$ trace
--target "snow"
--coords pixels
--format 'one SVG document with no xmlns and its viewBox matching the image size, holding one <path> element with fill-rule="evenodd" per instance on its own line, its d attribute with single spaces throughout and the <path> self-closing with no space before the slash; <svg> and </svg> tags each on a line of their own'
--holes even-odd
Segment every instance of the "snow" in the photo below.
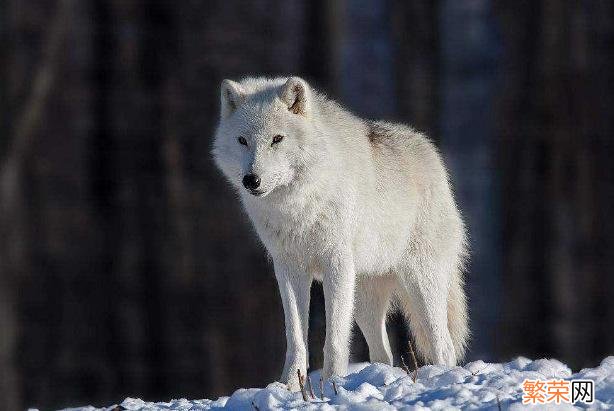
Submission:
<svg viewBox="0 0 614 411">
<path fill-rule="evenodd" d="M 310 374 L 316 398 L 312 399 L 308 392 L 309 401 L 303 401 L 301 393 L 290 393 L 283 384 L 275 382 L 262 389 L 254 388 L 237 390 L 229 397 L 222 397 L 216 400 L 191 400 L 183 399 L 160 403 L 146 402 L 140 399 L 127 398 L 120 405 L 123 410 L 199 410 L 221 409 L 259 411 L 274 409 L 327 410 L 339 409 L 346 410 L 386 410 L 405 409 L 409 410 L 476 409 L 506 410 L 547 409 L 576 409 L 580 408 L 603 409 L 614 408 L 614 355 L 604 359 L 598 367 L 585 369 L 575 374 L 564 364 L 554 359 L 531 360 L 521 357 L 506 363 L 486 363 L 482 361 L 471 362 L 462 367 L 451 367 L 428 365 L 419 369 L 416 383 L 404 370 L 381 364 L 352 364 L 349 375 L 343 378 L 336 378 L 337 394 L 330 382 L 325 384 L 323 400 L 320 394 L 318 370 Z M 592 379 L 595 383 L 595 402 L 589 405 L 579 402 L 573 404 L 522 405 L 522 382 L 526 379 L 545 381 L 553 378 L 566 380 L 579 379 Z M 91 406 L 69 409 L 73 411 L 93 411 L 98 409 Z M 103 410 L 114 410 L 116 404 Z"/>
</svg>

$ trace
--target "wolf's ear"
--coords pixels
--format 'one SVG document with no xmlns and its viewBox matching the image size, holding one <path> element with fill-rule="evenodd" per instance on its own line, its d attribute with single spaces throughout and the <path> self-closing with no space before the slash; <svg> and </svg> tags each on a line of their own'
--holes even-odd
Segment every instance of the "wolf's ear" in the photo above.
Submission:
<svg viewBox="0 0 614 411">
<path fill-rule="evenodd" d="M 222 118 L 225 118 L 232 114 L 241 104 L 245 97 L 245 92 L 242 86 L 238 83 L 231 80 L 226 79 L 222 81 L 220 91 L 221 89 L 221 114 Z"/>
<path fill-rule="evenodd" d="M 295 114 L 305 115 L 308 111 L 309 107 L 309 89 L 307 83 L 299 77 L 290 77 L 283 86 L 279 94 L 280 99 L 286 104 L 289 110 Z"/>
</svg>

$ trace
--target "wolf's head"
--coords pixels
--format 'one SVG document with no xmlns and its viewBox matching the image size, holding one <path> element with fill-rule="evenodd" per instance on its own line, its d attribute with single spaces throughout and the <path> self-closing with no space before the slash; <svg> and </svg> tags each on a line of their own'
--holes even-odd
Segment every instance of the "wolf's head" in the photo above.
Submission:
<svg viewBox="0 0 614 411">
<path fill-rule="evenodd" d="M 318 158 L 318 146 L 313 140 L 318 138 L 313 119 L 313 94 L 305 81 L 297 77 L 292 77 L 287 79 L 274 79 L 250 78 L 237 82 L 225 79 L 221 85 L 221 116 L 213 147 L 213 155 L 218 166 L 234 186 L 255 196 L 264 196 L 281 187 L 286 187 L 297 181 L 303 171 Z"/>
</svg>

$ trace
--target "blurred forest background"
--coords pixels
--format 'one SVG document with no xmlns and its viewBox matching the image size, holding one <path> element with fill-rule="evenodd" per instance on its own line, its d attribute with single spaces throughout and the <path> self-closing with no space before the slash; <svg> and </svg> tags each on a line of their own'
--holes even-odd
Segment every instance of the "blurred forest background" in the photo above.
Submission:
<svg viewBox="0 0 614 411">
<path fill-rule="evenodd" d="M 432 136 L 446 158 L 471 235 L 472 258 L 467 277 L 474 337 L 468 359 L 505 360 L 518 355 L 558 357 L 575 368 L 596 364 L 604 355 L 614 353 L 614 143 L 614 2 L 603 0 L 490 1 L 486 0 L 343 0 L 175 1 L 167 0 L 0 0 L 0 395 L 3 409 L 17 410 L 30 405 L 45 408 L 84 404 L 107 405 L 132 395 L 152 400 L 216 397 L 243 386 L 263 386 L 280 375 L 285 349 L 282 309 L 272 269 L 234 195 L 212 163 L 209 151 L 218 113 L 219 81 L 254 74 L 296 74 L 304 77 L 361 116 L 407 122 Z M 324 330 L 321 288 L 315 285 L 310 334 L 312 367 L 321 367 Z M 406 351 L 406 332 L 394 316 L 389 323 L 397 357 Z M 367 352 L 361 336 L 354 341 L 354 360 L 366 360 Z"/>
</svg>

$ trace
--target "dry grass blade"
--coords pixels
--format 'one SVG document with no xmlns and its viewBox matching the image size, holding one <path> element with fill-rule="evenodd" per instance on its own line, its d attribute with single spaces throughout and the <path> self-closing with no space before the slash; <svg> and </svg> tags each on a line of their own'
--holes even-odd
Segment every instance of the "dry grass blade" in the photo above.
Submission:
<svg viewBox="0 0 614 411">
<path fill-rule="evenodd" d="M 417 361 L 413 347 L 411 340 L 409 340 L 409 344 L 408 342 L 410 352 L 414 365 L 413 382 L 416 383 L 417 379 L 418 369 L 418 365 Z"/>
<path fill-rule="evenodd" d="M 301 373 L 300 369 L 297 369 L 297 372 L 299 383 L 300 388 L 302 396 L 304 401 L 308 401 L 304 383 L 304 377 Z"/>
<path fill-rule="evenodd" d="M 405 362 L 405 361 L 402 354 L 401 357 L 400 355 L 401 359 L 402 367 L 409 376 L 411 373 L 410 369 L 409 368 Z"/>
</svg>

